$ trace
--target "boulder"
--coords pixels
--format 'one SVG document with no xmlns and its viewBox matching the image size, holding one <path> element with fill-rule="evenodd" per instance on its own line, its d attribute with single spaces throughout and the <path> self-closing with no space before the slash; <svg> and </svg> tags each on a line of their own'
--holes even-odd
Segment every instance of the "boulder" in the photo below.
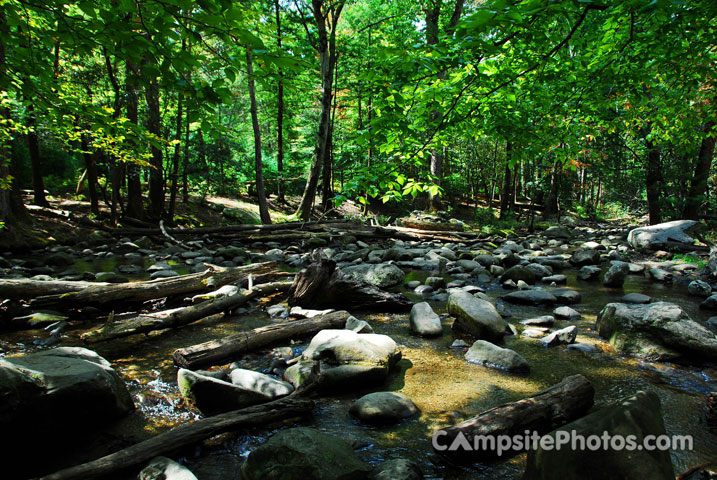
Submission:
<svg viewBox="0 0 717 480">
<path fill-rule="evenodd" d="M 320 480 L 354 480 L 363 479 L 372 470 L 371 466 L 359 460 L 352 447 L 342 438 L 324 433 L 316 429 L 304 427 L 296 427 L 280 431 L 270 437 L 268 441 L 252 451 L 247 457 L 241 468 L 241 478 L 245 480 L 303 480 L 307 479 Z"/>
<path fill-rule="evenodd" d="M 619 261 L 614 261 L 603 277 L 603 285 L 607 287 L 618 288 L 622 287 L 626 278 L 629 273 L 629 266 L 627 263 Z"/>
<path fill-rule="evenodd" d="M 587 265 L 598 265 L 600 262 L 600 254 L 597 250 L 585 247 L 581 247 L 576 249 L 570 259 L 570 263 L 577 267 L 581 267 Z"/>
<path fill-rule="evenodd" d="M 197 480 L 197 477 L 187 468 L 171 459 L 161 456 L 153 458 L 142 471 L 138 474 L 138 480 Z"/>
<path fill-rule="evenodd" d="M 717 294 L 715 294 L 710 296 L 706 299 L 700 304 L 700 308 L 706 309 L 709 310 L 717 310 Z"/>
<path fill-rule="evenodd" d="M 709 297 L 712 291 L 712 287 L 706 282 L 698 280 L 694 280 L 688 284 L 688 291 L 690 295 L 702 297 Z"/>
<path fill-rule="evenodd" d="M 543 290 L 524 290 L 522 291 L 512 292 L 501 297 L 504 300 L 511 303 L 526 305 L 554 304 L 557 302 L 557 298 L 550 292 Z"/>
<path fill-rule="evenodd" d="M 567 288 L 556 288 L 548 291 L 556 298 L 557 303 L 562 304 L 573 304 L 581 302 L 581 295 L 578 291 Z"/>
<path fill-rule="evenodd" d="M 565 320 L 575 321 L 581 319 L 581 314 L 572 308 L 566 306 L 562 306 L 557 308 L 553 310 L 553 316 L 558 319 Z"/>
<path fill-rule="evenodd" d="M 510 280 L 517 282 L 521 280 L 529 284 L 535 283 L 536 275 L 534 271 L 526 266 L 520 265 L 516 265 L 509 268 L 501 275 L 500 280 L 501 283 Z"/>
<path fill-rule="evenodd" d="M 375 467 L 368 476 L 368 480 L 420 480 L 424 478 L 420 467 L 415 463 L 409 460 L 403 459 L 394 459 L 383 462 Z"/>
<path fill-rule="evenodd" d="M 562 329 L 554 331 L 540 340 L 541 344 L 546 347 L 552 347 L 560 345 L 566 345 L 574 343 L 577 335 L 577 326 L 572 325 Z"/>
<path fill-rule="evenodd" d="M 353 316 L 349 316 L 346 321 L 345 329 L 353 331 L 357 333 L 374 333 L 373 329 L 369 323 L 364 320 L 361 320 Z"/>
<path fill-rule="evenodd" d="M 514 351 L 509 349 L 500 347 L 484 340 L 476 340 L 464 356 L 468 362 L 482 365 L 507 371 L 513 373 L 526 373 L 531 369 L 524 358 Z"/>
<path fill-rule="evenodd" d="M 585 448 L 570 448 L 569 444 L 561 448 L 539 448 L 528 452 L 526 469 L 523 480 L 571 479 L 598 480 L 609 478 L 633 479 L 674 480 L 675 476 L 669 451 L 663 450 L 600 448 L 596 450 Z M 571 431 L 585 439 L 592 436 L 601 437 L 605 431 L 614 439 L 618 436 L 625 438 L 632 435 L 639 445 L 646 436 L 651 435 L 657 436 L 666 435 L 659 398 L 652 392 L 639 392 L 634 396 L 630 397 L 613 406 L 601 409 L 561 427 L 546 435 L 553 438 L 551 443 L 554 447 L 560 437 L 570 438 Z"/>
<path fill-rule="evenodd" d="M 360 420 L 366 423 L 383 425 L 396 423 L 404 419 L 412 417 L 418 414 L 419 410 L 411 399 L 405 395 L 397 392 L 375 392 L 366 395 L 353 402 L 349 410 L 351 414 Z"/>
<path fill-rule="evenodd" d="M 653 268 L 648 270 L 649 277 L 654 280 L 660 282 L 668 283 L 672 282 L 673 278 L 673 274 L 661 268 Z"/>
<path fill-rule="evenodd" d="M 186 401 L 193 404 L 205 415 L 213 415 L 242 408 L 253 405 L 267 402 L 273 400 L 271 395 L 251 388 L 247 388 L 203 374 L 185 369 L 179 369 L 177 376 L 177 380 L 180 393 Z"/>
<path fill-rule="evenodd" d="M 637 228 L 630 231 L 627 238 L 628 243 L 635 249 L 643 249 L 658 250 L 666 247 L 671 242 L 675 242 L 680 243 L 687 247 L 693 245 L 694 239 L 687 234 L 700 222 L 693 220 L 679 220 Z"/>
<path fill-rule="evenodd" d="M 597 279 L 599 276 L 601 271 L 600 267 L 592 265 L 584 265 L 578 273 L 578 279 L 587 281 Z"/>
<path fill-rule="evenodd" d="M 694 321 L 677 305 L 665 302 L 658 302 L 646 304 L 633 304 L 611 303 L 605 306 L 597 316 L 597 329 L 600 336 L 607 338 L 617 352 L 643 355 L 651 359 L 660 361 L 690 358 L 713 360 L 717 355 L 717 337 L 706 328 Z"/>
<path fill-rule="evenodd" d="M 81 347 L 61 347 L 16 357 L 0 357 L 0 426 L 5 437 L 22 442 L 27 435 L 46 438 L 62 434 L 63 429 L 70 428 L 74 430 L 93 429 L 125 414 L 135 408 L 124 382 L 108 361 L 92 351 Z"/>
<path fill-rule="evenodd" d="M 563 226 L 558 225 L 554 225 L 546 229 L 543 233 L 544 237 L 552 238 L 571 239 L 572 235 L 569 229 Z"/>
<path fill-rule="evenodd" d="M 543 316 L 526 319 L 521 321 L 522 324 L 528 326 L 543 326 L 548 327 L 553 325 L 555 320 L 553 316 L 549 315 L 545 315 Z"/>
<path fill-rule="evenodd" d="M 256 213 L 239 208 L 235 208 L 225 207 L 222 211 L 222 217 L 226 220 L 233 223 L 244 224 L 261 225 L 261 219 Z"/>
<path fill-rule="evenodd" d="M 493 304 L 485 300 L 476 297 L 464 291 L 452 292 L 448 300 L 447 311 L 456 318 L 452 328 L 464 331 L 478 338 L 501 339 L 505 334 L 505 323 Z"/>
<path fill-rule="evenodd" d="M 442 327 L 440 318 L 433 310 L 427 302 L 421 302 L 413 305 L 409 317 L 410 328 L 412 332 L 422 336 L 436 336 L 442 334 Z"/>
<path fill-rule="evenodd" d="M 300 357 L 299 362 L 286 369 L 285 378 L 297 388 L 314 373 L 321 388 L 326 390 L 365 387 L 382 383 L 387 378 L 389 371 L 401 358 L 401 353 L 394 341 L 386 335 L 372 334 L 361 334 L 348 330 L 327 329 L 321 331 L 313 337 L 309 345 Z"/>
<path fill-rule="evenodd" d="M 362 264 L 345 267 L 340 270 L 345 277 L 363 283 L 367 283 L 375 286 L 381 288 L 391 287 L 402 283 L 405 277 L 405 273 L 400 268 L 393 264 L 382 263 L 384 264 Z"/>
</svg>

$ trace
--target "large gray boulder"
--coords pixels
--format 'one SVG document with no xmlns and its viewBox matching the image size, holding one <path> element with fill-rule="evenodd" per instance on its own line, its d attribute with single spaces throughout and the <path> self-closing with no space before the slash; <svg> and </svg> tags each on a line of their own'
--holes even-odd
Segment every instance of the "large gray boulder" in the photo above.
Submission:
<svg viewBox="0 0 717 480">
<path fill-rule="evenodd" d="M 419 410 L 411 399 L 405 395 L 397 392 L 376 392 L 365 395 L 354 402 L 348 411 L 363 422 L 374 424 L 391 424 L 396 423 L 406 418 L 412 417 L 418 414 Z"/>
<path fill-rule="evenodd" d="M 504 370 L 513 373 L 526 373 L 531 369 L 524 358 L 514 351 L 509 349 L 500 347 L 484 340 L 476 340 L 465 355 L 466 360 L 471 363 L 475 363 L 489 367 Z"/>
<path fill-rule="evenodd" d="M 464 331 L 478 338 L 497 339 L 501 339 L 505 334 L 505 323 L 493 304 L 483 299 L 477 298 L 465 291 L 456 291 L 450 295 L 447 304 L 447 311 L 456 318 L 452 328 Z"/>
<path fill-rule="evenodd" d="M 440 318 L 433 310 L 427 302 L 419 302 L 421 303 L 414 304 L 409 315 L 409 322 L 411 331 L 418 335 L 425 336 L 437 336 L 442 334 L 442 327 Z"/>
<path fill-rule="evenodd" d="M 308 427 L 297 427 L 281 431 L 271 436 L 267 442 L 253 450 L 248 456 L 241 468 L 241 478 L 245 480 L 353 480 L 364 479 L 373 468 L 359 459 L 350 444 L 341 438 Z"/>
<path fill-rule="evenodd" d="M 655 360 L 674 360 L 680 358 L 693 358 L 713 361 L 717 356 L 717 336 L 706 328 L 694 321 L 677 305 L 665 302 L 657 302 L 646 304 L 633 304 L 611 303 L 605 306 L 597 316 L 597 329 L 600 336 L 607 338 L 618 352 L 642 355 Z"/>
<path fill-rule="evenodd" d="M 297 388 L 314 376 L 324 390 L 364 387 L 373 384 L 380 384 L 387 378 L 389 371 L 401 358 L 401 353 L 396 343 L 389 336 L 376 334 L 361 334 L 348 330 L 338 330 L 329 329 L 321 331 L 315 335 L 297 363 L 288 368 L 284 374 L 285 378 Z"/>
<path fill-rule="evenodd" d="M 63 428 L 79 429 L 94 428 L 122 416 L 135 407 L 123 381 L 107 360 L 90 350 L 79 347 L 61 347 L 18 357 L 6 357 L 0 359 L 0 423 L 4 436 L 8 439 L 16 439 L 30 433 L 35 436 L 58 435 Z"/>
<path fill-rule="evenodd" d="M 588 265 L 598 265 L 600 262 L 600 255 L 599 251 L 591 248 L 585 247 L 579 247 L 573 254 L 570 259 L 570 263 L 577 267 Z"/>
<path fill-rule="evenodd" d="M 573 448 L 568 444 L 559 448 L 529 450 L 527 460 L 527 464 L 523 480 L 550 480 L 554 479 L 569 480 L 635 479 L 673 480 L 675 476 L 669 451 L 663 450 L 600 448 L 596 450 Z M 605 431 L 614 439 L 619 436 L 624 439 L 631 435 L 640 447 L 644 438 L 649 435 L 659 436 L 666 435 L 659 398 L 652 392 L 638 392 L 635 396 L 628 398 L 613 406 L 601 409 L 561 427 L 548 434 L 554 447 L 561 436 L 570 439 L 571 431 L 585 439 L 591 436 L 601 437 Z"/>
<path fill-rule="evenodd" d="M 393 264 L 382 263 L 384 264 L 364 264 L 354 265 L 342 268 L 341 271 L 345 277 L 363 283 L 367 283 L 380 288 L 385 288 L 397 285 L 402 283 L 405 277 L 405 273 L 397 266 Z"/>
<path fill-rule="evenodd" d="M 637 228 L 630 231 L 627 238 L 628 243 L 635 249 L 650 249 L 655 250 L 664 248 L 668 242 L 676 242 L 684 244 L 686 246 L 690 246 L 694 243 L 694 239 L 687 234 L 700 222 L 693 220 L 677 220 L 669 222 Z"/>
<path fill-rule="evenodd" d="M 603 285 L 607 287 L 618 288 L 622 287 L 629 273 L 629 265 L 625 262 L 619 261 L 615 261 L 606 272 L 603 279 Z"/>
</svg>

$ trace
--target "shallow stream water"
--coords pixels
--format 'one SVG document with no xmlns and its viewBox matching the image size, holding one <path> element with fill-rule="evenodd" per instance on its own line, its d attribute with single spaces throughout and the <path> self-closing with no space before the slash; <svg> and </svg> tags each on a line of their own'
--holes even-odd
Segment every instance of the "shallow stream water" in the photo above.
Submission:
<svg viewBox="0 0 717 480">
<path fill-rule="evenodd" d="M 577 341 L 598 345 L 596 354 L 568 350 L 563 347 L 545 349 L 535 340 L 518 336 L 506 337 L 505 345 L 522 355 L 532 367 L 529 376 L 514 375 L 468 363 L 464 359 L 465 349 L 449 348 L 456 337 L 451 330 L 452 318 L 442 314 L 444 335 L 434 340 L 410 335 L 407 314 L 356 314 L 371 323 L 376 333 L 390 335 L 401 347 L 403 357 L 385 389 L 405 393 L 421 409 L 421 415 L 394 426 L 378 428 L 361 424 L 348 414 L 348 407 L 353 400 L 376 388 L 320 399 L 312 419 L 302 423 L 344 438 L 353 443 L 362 459 L 372 464 L 394 458 L 406 458 L 416 461 L 429 479 L 466 479 L 470 478 L 515 479 L 522 477 L 526 454 L 493 464 L 460 467 L 447 464 L 431 450 L 431 435 L 436 429 L 451 425 L 498 405 L 532 395 L 572 374 L 584 374 L 596 389 L 596 409 L 642 390 L 655 391 L 661 399 L 667 434 L 693 435 L 693 451 L 671 451 L 676 473 L 717 458 L 717 438 L 700 423 L 705 393 L 717 390 L 717 369 L 682 366 L 666 363 L 652 363 L 618 355 L 594 331 L 596 315 L 604 305 L 632 292 L 648 294 L 656 301 L 662 300 L 677 303 L 696 321 L 705 322 L 708 316 L 682 284 L 666 285 L 652 282 L 642 275 L 630 275 L 622 289 L 606 289 L 598 282 L 583 282 L 576 279 L 573 269 L 562 272 L 568 276 L 567 286 L 581 292 L 582 302 L 571 306 L 584 316 L 578 322 L 556 321 L 555 329 L 575 323 L 579 330 Z M 53 470 L 90 459 L 108 449 L 124 446 L 200 417 L 183 403 L 176 386 L 176 368 L 172 362 L 172 353 L 176 349 L 275 322 L 263 311 L 264 303 L 254 303 L 247 314 L 231 317 L 215 316 L 180 329 L 157 332 L 90 347 L 109 360 L 125 379 L 138 409 L 96 437 L 87 437 L 88 446 L 78 445 L 71 454 L 48 459 Z M 225 435 L 216 440 L 183 452 L 183 460 L 201 480 L 238 479 L 238 467 L 251 449 L 262 443 L 271 431 L 296 424 L 292 423 L 271 430 Z M 9 354 L 35 351 L 33 340 L 42 334 L 38 331 L 27 331 L 3 336 Z M 520 320 L 550 313 L 551 308 L 505 305 L 509 322 L 521 330 Z M 269 367 L 271 348 L 236 359 L 242 367 L 263 371 Z M 79 336 L 85 329 L 69 331 L 63 338 L 62 345 L 81 345 Z M 496 285 L 486 285 L 488 296 L 497 297 L 507 292 Z M 411 272 L 406 280 L 424 280 L 429 272 Z M 445 303 L 431 302 L 436 313 L 445 314 Z M 307 343 L 306 339 L 292 346 L 297 353 Z M 88 265 L 88 269 L 108 269 L 106 265 Z M 420 297 L 402 289 L 414 301 L 421 301 Z M 280 296 L 267 304 L 284 300 Z"/>
</svg>

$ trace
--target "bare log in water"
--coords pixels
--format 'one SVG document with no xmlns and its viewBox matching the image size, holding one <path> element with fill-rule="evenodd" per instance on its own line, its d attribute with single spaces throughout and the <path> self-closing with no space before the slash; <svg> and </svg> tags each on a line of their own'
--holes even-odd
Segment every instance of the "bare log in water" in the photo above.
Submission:
<svg viewBox="0 0 717 480">
<path fill-rule="evenodd" d="M 291 396 L 264 404 L 254 406 L 202 419 L 192 423 L 184 424 L 164 433 L 114 453 L 93 461 L 56 472 L 39 480 L 74 480 L 98 478 L 105 478 L 110 475 L 133 468 L 137 469 L 156 456 L 167 455 L 221 433 L 254 427 L 263 427 L 287 419 L 309 416 L 314 406 L 313 400 Z"/>
<path fill-rule="evenodd" d="M 0 282 L 0 298 L 18 300 L 20 299 L 27 300 L 44 295 L 59 295 L 71 292 L 76 292 L 90 287 L 107 286 L 112 285 L 104 282 L 71 281 L 63 280 L 57 280 L 47 281 L 28 279 L 2 279 Z"/>
<path fill-rule="evenodd" d="M 336 268 L 336 263 L 332 260 L 327 259 L 317 252 L 314 256 L 314 262 L 308 267 L 297 275 L 289 292 L 289 305 L 313 309 L 339 308 L 381 311 L 407 311 L 412 307 L 412 303 L 401 294 L 387 292 L 370 285 L 358 282 L 345 278 Z"/>
<path fill-rule="evenodd" d="M 213 315 L 231 310 L 245 304 L 251 299 L 268 295 L 278 292 L 286 292 L 290 287 L 292 282 L 275 282 L 256 286 L 245 292 L 200 303 L 195 305 L 139 315 L 129 319 L 110 323 L 98 329 L 86 333 L 81 336 L 82 340 L 91 344 L 129 336 L 163 329 L 179 327 Z"/>
<path fill-rule="evenodd" d="M 211 266 L 204 272 L 148 281 L 117 284 L 109 284 L 86 286 L 79 291 L 39 296 L 31 302 L 34 308 L 51 306 L 58 307 L 71 307 L 93 305 L 97 306 L 120 302 L 140 302 L 164 297 L 214 289 L 226 284 L 244 280 L 251 274 L 267 273 L 275 265 L 273 261 L 238 267 L 227 267 Z"/>
<path fill-rule="evenodd" d="M 474 449 L 474 439 L 492 437 L 496 444 L 499 436 L 524 436 L 526 431 L 535 432 L 542 435 L 583 416 L 592 407 L 594 398 L 594 387 L 583 375 L 573 375 L 531 397 L 493 408 L 459 424 L 435 433 L 434 437 L 438 445 L 447 447 L 455 442 L 470 445 L 471 450 L 462 448 L 454 451 L 444 450 L 439 452 L 456 462 L 469 463 L 494 460 L 511 456 L 526 449 L 503 452 L 502 457 L 497 457 L 497 450 L 479 446 L 486 445 L 478 441 L 478 449 Z"/>
<path fill-rule="evenodd" d="M 231 336 L 176 350 L 173 356 L 176 365 L 188 369 L 193 369 L 220 364 L 241 354 L 261 348 L 278 342 L 314 334 L 325 329 L 341 329 L 345 327 L 345 323 L 350 314 L 344 310 L 305 319 L 270 325 L 245 332 L 241 332 Z"/>
</svg>

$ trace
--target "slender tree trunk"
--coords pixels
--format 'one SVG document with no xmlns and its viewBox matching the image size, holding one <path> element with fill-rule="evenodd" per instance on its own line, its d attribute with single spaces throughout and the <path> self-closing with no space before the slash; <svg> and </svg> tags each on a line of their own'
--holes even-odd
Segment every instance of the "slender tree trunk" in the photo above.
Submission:
<svg viewBox="0 0 717 480">
<path fill-rule="evenodd" d="M 150 205 L 149 209 L 150 217 L 157 220 L 161 218 L 164 208 L 163 156 L 162 149 L 153 143 L 149 146 L 151 151 L 149 189 Z M 160 96 L 158 80 L 153 77 L 145 89 L 145 98 L 147 106 L 147 127 L 149 132 L 159 138 L 161 138 L 161 129 Z"/>
<path fill-rule="evenodd" d="M 188 184 L 189 153 L 190 130 L 189 117 L 189 107 L 185 110 L 187 110 L 185 125 L 185 131 L 184 150 L 182 164 L 182 200 L 186 205 L 189 201 Z"/>
<path fill-rule="evenodd" d="M 27 136 L 28 146 L 32 173 L 33 185 L 33 204 L 45 207 L 50 206 L 45 197 L 45 192 L 42 175 L 42 167 L 40 163 L 39 143 L 38 139 L 36 118 L 34 109 L 34 105 L 30 103 L 27 108 L 28 116 L 27 121 L 29 129 Z"/>
<path fill-rule="evenodd" d="M 264 185 L 262 161 L 261 133 L 258 118 L 258 113 L 255 90 L 255 84 L 253 76 L 253 63 L 250 49 L 247 46 L 246 53 L 248 81 L 250 104 L 250 108 L 254 137 L 255 160 L 256 186 L 262 224 L 270 224 L 271 220 L 268 209 Z"/>
<path fill-rule="evenodd" d="M 329 154 L 325 156 L 325 162 L 323 166 L 322 187 L 322 210 L 327 211 L 330 207 L 330 201 L 333 196 L 333 176 L 334 154 L 334 145 L 333 138 L 336 116 L 338 84 L 338 67 L 336 64 L 334 79 L 334 88 L 333 103 L 330 122 L 328 143 L 329 149 Z"/>
<path fill-rule="evenodd" d="M 543 214 L 543 218 L 547 219 L 558 212 L 558 182 L 559 162 L 557 158 L 553 160 L 553 166 L 551 176 L 550 190 L 544 206 Z"/>
<path fill-rule="evenodd" d="M 89 141 L 87 133 L 83 133 L 81 137 L 81 147 L 83 151 L 83 157 L 85 162 L 85 166 L 87 174 L 86 180 L 90 199 L 91 211 L 94 214 L 99 215 L 99 202 L 96 188 L 97 184 L 97 171 L 95 157 L 95 153 L 90 153 L 89 148 Z"/>
<path fill-rule="evenodd" d="M 176 201 L 178 192 L 179 170 L 179 166 L 181 154 L 181 147 L 180 143 L 182 135 L 182 127 L 183 105 L 182 97 L 180 93 L 178 100 L 175 138 L 177 142 L 174 147 L 174 151 L 172 168 L 171 181 L 170 199 L 167 218 L 170 224 L 174 225 L 174 217 L 176 205 Z"/>
<path fill-rule="evenodd" d="M 707 192 L 707 186 L 713 157 L 715 149 L 715 137 L 710 134 L 715 126 L 715 121 L 710 121 L 705 126 L 705 135 L 701 143 L 694 169 L 694 174 L 690 186 L 683 214 L 684 219 L 697 219 L 700 207 Z"/>
<path fill-rule="evenodd" d="M 2 184 L 0 187 L 0 226 L 6 227 L 12 225 L 16 220 L 11 197 L 12 193 L 11 191 L 13 180 L 10 179 L 12 157 L 10 143 L 11 139 L 9 134 L 5 135 L 6 132 L 0 132 L 0 181 Z M 0 78 L 6 78 L 6 56 L 5 52 L 4 39 L 8 38 L 8 30 L 6 16 L 3 9 L 0 9 Z M 0 108 L 0 119 L 4 125 L 8 125 L 11 119 L 9 108 Z M 0 85 L 0 93 L 5 93 L 4 81 Z"/>
<path fill-rule="evenodd" d="M 284 156 L 283 141 L 283 132 L 284 100 L 283 70 L 279 69 L 278 74 L 277 99 L 277 161 L 278 183 L 278 201 L 284 202 L 283 170 L 284 172 L 283 163 Z M 277 32 L 277 47 L 279 52 L 282 52 L 282 37 L 280 11 L 280 7 L 279 0 L 274 0 Z"/>
<path fill-rule="evenodd" d="M 503 189 L 501 194 L 500 215 L 501 219 L 505 218 L 508 211 L 512 210 L 512 205 L 513 201 L 512 196 L 512 184 L 510 162 L 511 158 L 512 146 L 511 142 L 506 142 L 506 159 Z"/>
<path fill-rule="evenodd" d="M 136 163 L 131 163 L 126 166 L 127 174 L 127 210 L 126 214 L 130 217 L 140 219 L 144 218 L 142 191 L 140 176 L 140 168 Z M 136 89 L 137 81 L 136 77 L 137 73 L 137 67 L 130 62 L 126 62 L 126 83 L 125 87 L 126 109 L 127 117 L 132 124 L 138 125 L 138 99 Z M 136 150 L 137 146 L 133 145 Z"/>
<path fill-rule="evenodd" d="M 646 141 L 646 145 L 648 150 L 647 161 L 646 185 L 649 219 L 650 225 L 658 224 L 662 222 L 660 206 L 660 189 L 659 182 L 661 165 L 659 148 L 654 145 L 651 141 Z"/>
</svg>

